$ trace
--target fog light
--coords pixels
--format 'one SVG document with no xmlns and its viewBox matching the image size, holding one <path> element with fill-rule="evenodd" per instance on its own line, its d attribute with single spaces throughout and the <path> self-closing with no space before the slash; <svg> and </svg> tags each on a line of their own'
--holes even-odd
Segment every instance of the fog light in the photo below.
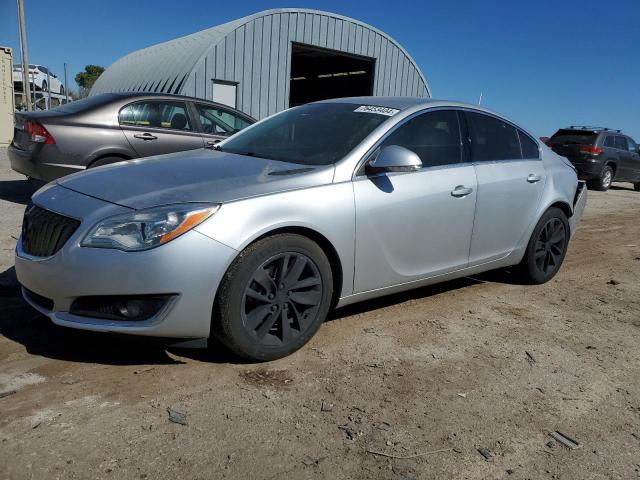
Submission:
<svg viewBox="0 0 640 480">
<path fill-rule="evenodd" d="M 128 300 L 118 304 L 117 307 L 118 312 L 124 317 L 132 319 L 135 319 L 143 315 L 144 309 L 144 304 L 139 300 Z"/>
<path fill-rule="evenodd" d="M 101 296 L 81 297 L 75 300 L 70 309 L 70 313 L 80 316 L 103 319 L 126 321 L 143 321 L 153 317 L 163 308 L 174 295 L 143 295 L 141 296 Z"/>
</svg>

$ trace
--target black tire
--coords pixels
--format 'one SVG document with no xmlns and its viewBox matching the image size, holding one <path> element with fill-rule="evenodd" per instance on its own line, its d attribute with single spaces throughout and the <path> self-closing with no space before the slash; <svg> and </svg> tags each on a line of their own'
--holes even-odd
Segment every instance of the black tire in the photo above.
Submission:
<svg viewBox="0 0 640 480">
<path fill-rule="evenodd" d="M 60 87 L 60 95 L 64 95 L 64 87 L 62 84 Z"/>
<path fill-rule="evenodd" d="M 640 192 L 640 182 L 634 184 L 634 190 Z"/>
<path fill-rule="evenodd" d="M 47 90 L 47 83 L 48 82 L 44 81 L 42 83 L 41 91 L 46 92 Z"/>
<path fill-rule="evenodd" d="M 535 284 L 540 284 L 548 282 L 557 274 L 565 257 L 570 236 L 570 227 L 566 215 L 561 209 L 552 207 L 541 217 L 532 233 L 523 259 L 518 267 L 519 274 L 524 283 Z"/>
<path fill-rule="evenodd" d="M 601 191 L 607 191 L 610 187 L 614 177 L 614 171 L 610 165 L 605 165 L 598 179 L 590 180 L 588 183 L 589 188 L 594 190 Z"/>
<path fill-rule="evenodd" d="M 225 274 L 220 286 L 212 314 L 211 334 L 225 346 L 240 356 L 253 361 L 267 361 L 284 357 L 299 349 L 311 339 L 325 319 L 330 307 L 333 293 L 333 276 L 330 264 L 322 249 L 309 238 L 295 234 L 279 234 L 257 241 L 241 252 Z"/>
<path fill-rule="evenodd" d="M 90 164 L 88 168 L 92 168 L 102 166 L 119 162 L 125 161 L 126 159 L 119 157 L 109 156 L 111 157 L 103 157 L 96 160 Z"/>
</svg>

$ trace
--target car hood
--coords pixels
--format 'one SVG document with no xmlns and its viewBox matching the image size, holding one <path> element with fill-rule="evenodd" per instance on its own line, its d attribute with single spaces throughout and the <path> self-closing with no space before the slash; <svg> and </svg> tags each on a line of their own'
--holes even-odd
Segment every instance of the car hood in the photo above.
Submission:
<svg viewBox="0 0 640 480">
<path fill-rule="evenodd" d="M 170 204 L 190 202 L 224 203 L 244 198 L 328 184 L 333 180 L 334 166 L 308 166 L 203 149 L 126 161 L 88 170 L 57 180 L 60 186 L 92 197 L 134 209 L 141 209 Z"/>
</svg>

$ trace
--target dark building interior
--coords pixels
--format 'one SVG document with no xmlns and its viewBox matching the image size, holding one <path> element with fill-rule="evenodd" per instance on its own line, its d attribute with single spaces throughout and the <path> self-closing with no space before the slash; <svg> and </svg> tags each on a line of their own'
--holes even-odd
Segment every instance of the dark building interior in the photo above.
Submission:
<svg viewBox="0 0 640 480">
<path fill-rule="evenodd" d="M 375 64 L 375 60 L 371 58 L 346 54 L 341 52 L 294 43 L 292 49 L 290 91 L 289 106 L 291 107 L 315 101 L 332 98 L 369 95 L 373 95 L 373 83 Z"/>
</svg>

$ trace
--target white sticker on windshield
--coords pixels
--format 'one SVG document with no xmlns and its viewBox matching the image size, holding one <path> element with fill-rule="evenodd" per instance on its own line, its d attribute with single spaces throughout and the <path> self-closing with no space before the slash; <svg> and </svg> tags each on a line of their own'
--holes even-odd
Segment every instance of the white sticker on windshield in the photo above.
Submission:
<svg viewBox="0 0 640 480">
<path fill-rule="evenodd" d="M 372 113 L 379 114 L 387 116 L 393 116 L 401 110 L 386 107 L 376 106 L 368 106 L 364 105 L 357 108 L 354 112 Z"/>
</svg>

